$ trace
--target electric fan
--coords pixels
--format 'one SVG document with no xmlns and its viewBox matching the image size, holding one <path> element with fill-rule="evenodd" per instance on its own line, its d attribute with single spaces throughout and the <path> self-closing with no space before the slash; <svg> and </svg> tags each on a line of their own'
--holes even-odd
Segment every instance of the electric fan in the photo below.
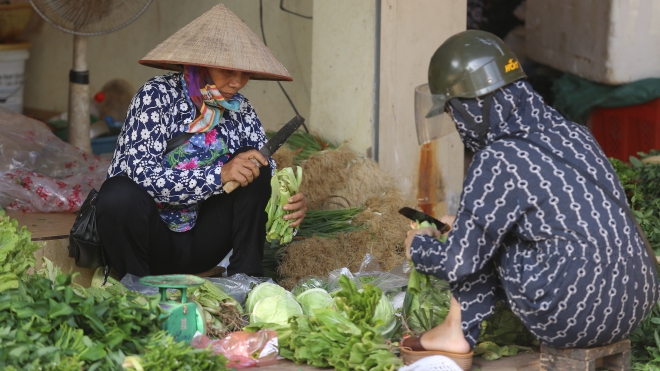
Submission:
<svg viewBox="0 0 660 371">
<path fill-rule="evenodd" d="M 31 5 L 39 15 L 56 28 L 63 31 L 74 35 L 73 65 L 69 74 L 68 137 L 69 143 L 91 153 L 89 121 L 89 72 L 87 68 L 87 37 L 105 34 L 121 29 L 137 19 L 147 8 L 152 0 L 30 0 Z"/>
</svg>

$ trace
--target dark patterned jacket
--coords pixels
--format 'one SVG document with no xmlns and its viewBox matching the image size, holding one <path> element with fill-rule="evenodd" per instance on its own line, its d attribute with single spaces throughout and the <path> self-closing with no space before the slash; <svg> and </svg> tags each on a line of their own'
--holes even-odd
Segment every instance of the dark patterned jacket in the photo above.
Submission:
<svg viewBox="0 0 660 371">
<path fill-rule="evenodd" d="M 605 194 L 602 188 L 579 173 L 587 172 L 619 199 L 626 202 L 621 185 L 611 165 L 587 128 L 567 120 L 544 102 L 526 81 L 518 81 L 495 91 L 490 117 L 490 127 L 484 144 L 479 143 L 476 135 L 452 108 L 452 114 L 464 144 L 476 153 L 465 180 L 457 217 L 446 242 L 441 243 L 431 237 L 415 236 L 410 253 L 417 269 L 448 281 L 455 287 L 457 283 L 495 261 L 500 267 L 500 279 L 512 281 L 533 297 L 535 292 L 552 296 L 552 290 L 535 290 L 535 284 L 544 285 L 564 272 L 543 269 L 541 264 L 557 267 L 567 259 L 588 259 L 597 264 L 606 264 L 635 255 L 646 254 L 643 242 L 622 208 Z M 463 106 L 481 123 L 483 99 L 462 99 Z M 568 163 L 561 162 L 550 156 L 553 151 Z"/>
</svg>

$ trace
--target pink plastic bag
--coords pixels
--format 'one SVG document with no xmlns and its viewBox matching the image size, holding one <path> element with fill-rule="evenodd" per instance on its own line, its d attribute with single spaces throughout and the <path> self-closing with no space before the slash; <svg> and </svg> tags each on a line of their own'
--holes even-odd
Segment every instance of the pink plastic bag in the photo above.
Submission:
<svg viewBox="0 0 660 371">
<path fill-rule="evenodd" d="M 69 212 L 78 210 L 92 187 L 98 189 L 105 179 L 110 160 L 89 154 L 59 139 L 42 123 L 4 108 L 0 106 L 0 206 L 10 210 L 19 210 L 25 212 Z"/>
<path fill-rule="evenodd" d="M 229 361 L 226 367 L 239 369 L 260 366 L 265 366 L 274 364 L 277 360 L 279 352 L 276 331 L 270 330 L 261 330 L 256 332 L 239 331 L 231 333 L 223 339 L 213 340 L 204 335 L 197 335 L 191 340 L 191 345 L 197 348 L 212 348 L 215 354 L 223 354 Z"/>
</svg>

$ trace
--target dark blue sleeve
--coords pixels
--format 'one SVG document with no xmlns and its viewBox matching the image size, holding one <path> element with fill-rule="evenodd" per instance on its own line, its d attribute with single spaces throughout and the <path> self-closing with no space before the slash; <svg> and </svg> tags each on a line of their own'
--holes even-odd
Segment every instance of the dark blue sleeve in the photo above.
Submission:
<svg viewBox="0 0 660 371">
<path fill-rule="evenodd" d="M 415 237 L 411 246 L 411 256 L 417 270 L 430 274 L 447 281 L 454 283 L 484 267 L 492 258 L 505 237 L 514 227 L 521 215 L 517 200 L 518 196 L 515 184 L 515 177 L 507 168 L 510 164 L 495 150 L 484 149 L 475 156 L 465 181 L 459 209 L 454 223 L 446 242 L 442 243 L 432 237 L 419 235 Z"/>
</svg>

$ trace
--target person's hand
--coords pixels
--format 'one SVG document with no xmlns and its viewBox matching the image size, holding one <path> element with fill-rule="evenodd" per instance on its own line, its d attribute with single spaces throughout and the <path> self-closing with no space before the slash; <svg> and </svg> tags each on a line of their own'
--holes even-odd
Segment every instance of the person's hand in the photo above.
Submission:
<svg viewBox="0 0 660 371">
<path fill-rule="evenodd" d="M 432 227 L 425 227 L 427 228 L 414 229 L 407 232 L 407 237 L 404 243 L 406 248 L 404 248 L 407 260 L 411 260 L 410 250 L 412 242 L 416 234 L 423 235 L 434 237 L 439 239 L 442 235 L 438 230 Z"/>
<path fill-rule="evenodd" d="M 452 228 L 456 218 L 456 216 L 450 215 L 444 215 L 438 220 L 446 224 L 451 228 Z"/>
<path fill-rule="evenodd" d="M 246 186 L 259 176 L 259 166 L 268 166 L 268 160 L 258 151 L 253 149 L 234 156 L 231 160 L 223 165 L 221 169 L 221 178 L 223 183 L 227 183 L 233 180 L 238 181 L 242 187 Z"/>
<path fill-rule="evenodd" d="M 306 214 L 307 208 L 307 202 L 303 193 L 301 192 L 297 194 L 292 196 L 288 199 L 288 203 L 281 208 L 286 211 L 292 211 L 291 213 L 283 216 L 283 219 L 291 221 L 290 224 L 291 227 L 295 227 L 299 226 L 302 222 Z"/>
</svg>

